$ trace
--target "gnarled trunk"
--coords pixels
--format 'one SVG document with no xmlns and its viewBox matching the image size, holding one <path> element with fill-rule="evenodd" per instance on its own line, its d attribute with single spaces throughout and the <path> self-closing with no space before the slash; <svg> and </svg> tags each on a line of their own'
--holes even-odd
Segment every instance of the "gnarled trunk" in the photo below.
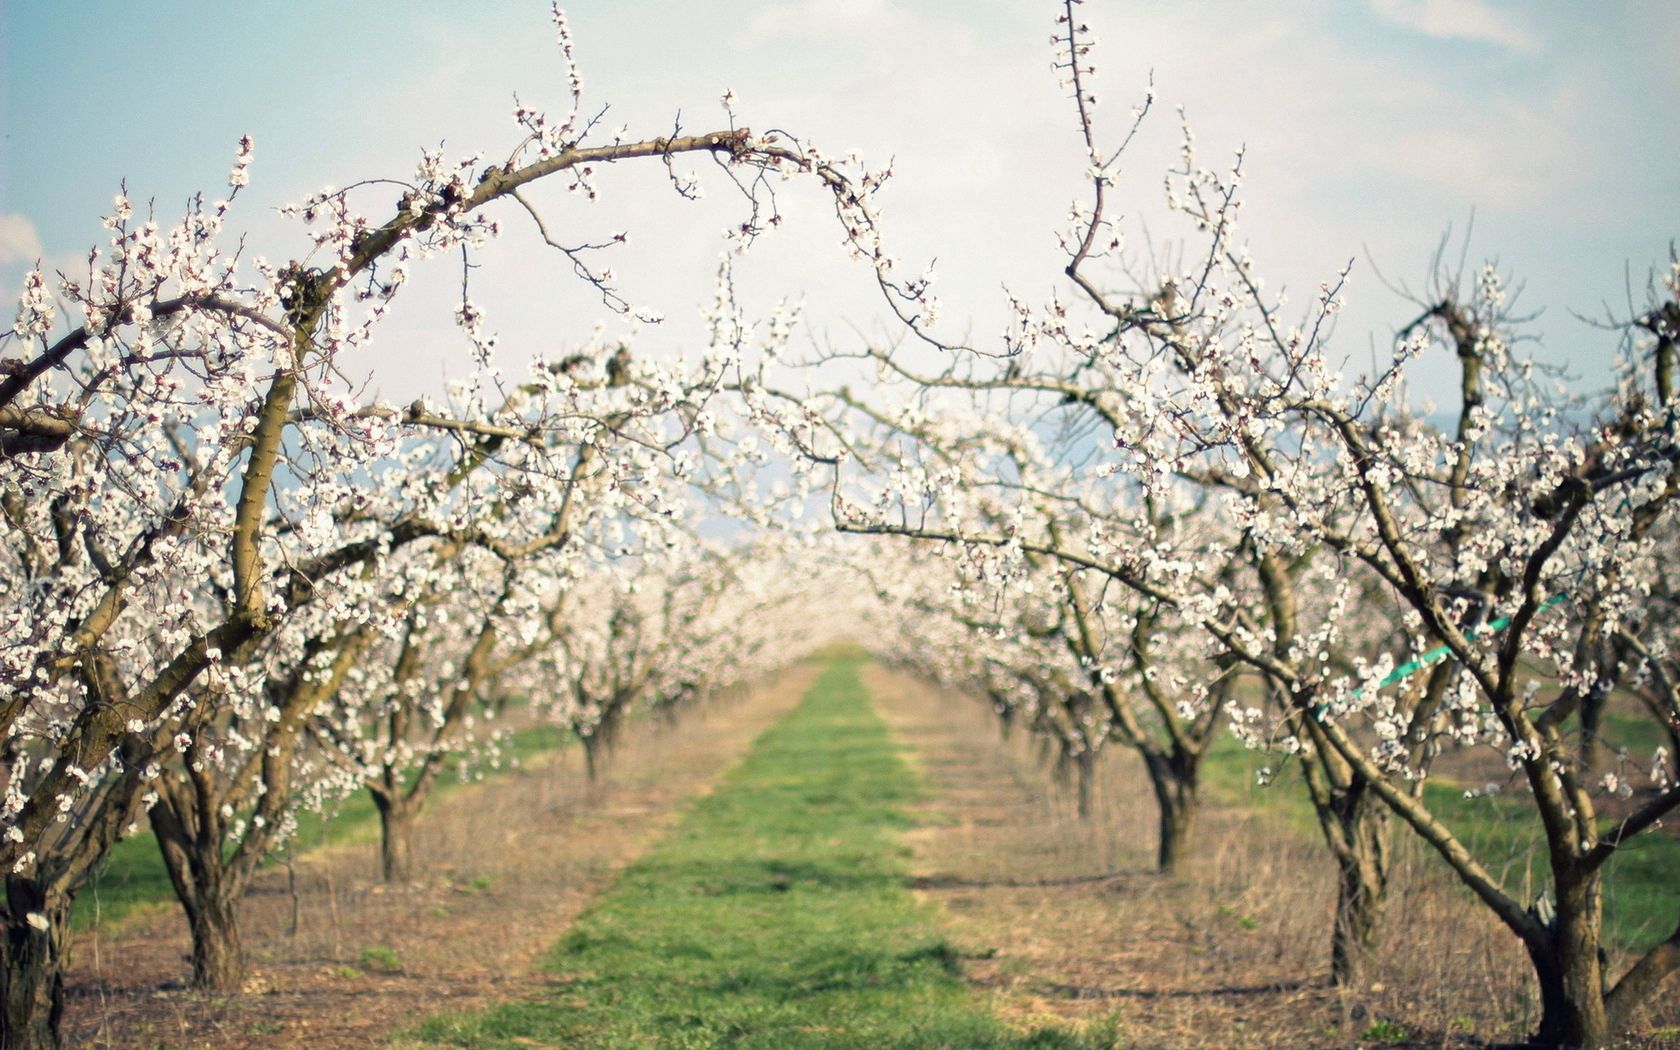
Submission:
<svg viewBox="0 0 1680 1050">
<path fill-rule="evenodd" d="M 1331 942 L 1331 982 L 1339 987 L 1352 988 L 1358 985 L 1366 960 L 1379 943 L 1386 892 L 1386 877 L 1382 868 L 1360 857 L 1337 855 L 1337 890 Z"/>
<path fill-rule="evenodd" d="M 8 1050 L 56 1050 L 60 1045 L 59 1028 L 63 1004 L 63 971 L 66 959 L 70 898 L 53 892 L 34 879 L 8 875 L 3 913 L 5 925 L 5 950 L 0 965 L 0 1046 Z"/>
<path fill-rule="evenodd" d="M 585 758 L 586 774 L 588 782 L 593 785 L 598 781 L 600 759 L 598 753 L 602 745 L 600 737 L 595 733 L 580 736 Z"/>
<path fill-rule="evenodd" d="M 1379 942 L 1391 863 L 1392 829 L 1387 808 L 1364 781 L 1356 779 L 1350 786 L 1334 793 L 1328 805 L 1317 812 L 1337 866 L 1337 891 L 1331 938 L 1331 975 L 1333 984 L 1342 988 L 1358 988 L 1366 961 Z"/>
<path fill-rule="evenodd" d="M 1076 772 L 1077 812 L 1078 818 L 1082 821 L 1088 820 L 1092 814 L 1094 806 L 1094 788 L 1096 752 L 1088 748 L 1075 756 L 1074 761 Z"/>
<path fill-rule="evenodd" d="M 215 828 L 198 828 L 192 823 L 199 814 L 185 821 L 167 798 L 152 808 L 151 823 L 170 879 L 187 916 L 192 942 L 193 987 L 218 994 L 237 993 L 244 981 L 244 958 L 240 943 L 236 903 L 245 882 L 223 856 L 222 837 Z"/>
<path fill-rule="evenodd" d="M 0 924 L 4 929 L 4 941 L 0 955 L 0 1050 L 51 1050 L 61 1044 L 59 1029 L 64 999 L 64 975 L 70 956 L 69 924 L 73 899 L 89 874 L 108 853 L 136 812 L 144 748 L 131 740 L 119 750 L 127 774 L 109 785 L 100 805 L 67 837 L 45 850 L 31 873 L 6 873 L 4 895 L 0 899 Z"/>
<path fill-rule="evenodd" d="M 1542 1014 L 1535 1040 L 1543 1046 L 1579 1050 L 1598 1050 L 1611 1044 L 1611 1030 L 1606 1006 L 1604 962 L 1600 947 L 1602 905 L 1600 879 L 1597 874 L 1559 880 L 1556 914 L 1549 928 L 1549 942 L 1543 945 L 1526 944 L 1538 980 Z"/>
</svg>

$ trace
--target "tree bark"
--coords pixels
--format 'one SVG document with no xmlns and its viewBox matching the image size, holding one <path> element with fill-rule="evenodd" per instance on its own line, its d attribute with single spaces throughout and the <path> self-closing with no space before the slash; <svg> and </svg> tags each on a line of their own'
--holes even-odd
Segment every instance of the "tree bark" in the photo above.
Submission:
<svg viewBox="0 0 1680 1050">
<path fill-rule="evenodd" d="M 6 899 L 4 903 L 5 949 L 0 965 L 0 996 L 4 996 L 0 1014 L 0 1046 L 8 1050 L 55 1050 L 61 1045 L 59 1029 L 63 1002 L 63 972 L 66 962 L 70 899 L 47 890 L 35 879 L 10 875 L 6 880 Z"/>
<path fill-rule="evenodd" d="M 1080 821 L 1085 821 L 1091 818 L 1094 805 L 1094 780 L 1096 752 L 1088 748 L 1075 756 L 1077 803 L 1077 814 Z"/>
<path fill-rule="evenodd" d="M 193 987 L 221 995 L 235 994 L 241 990 L 245 975 L 245 963 L 237 920 L 235 895 L 226 891 L 226 887 L 218 887 L 188 909 L 192 940 Z"/>
<path fill-rule="evenodd" d="M 592 733 L 580 737 L 585 757 L 586 772 L 587 782 L 593 785 L 597 782 L 599 773 L 597 752 L 600 746 L 600 739 L 597 734 Z"/>
<path fill-rule="evenodd" d="M 1357 778 L 1352 785 L 1335 793 L 1328 811 L 1320 811 L 1320 821 L 1331 820 L 1335 826 L 1325 828 L 1337 867 L 1337 894 L 1331 934 L 1331 983 L 1340 988 L 1357 988 L 1369 956 L 1379 942 L 1389 877 L 1392 830 L 1385 805 Z"/>
<path fill-rule="evenodd" d="M 244 980 L 244 959 L 238 932 L 236 902 L 244 883 L 223 858 L 223 838 L 216 828 L 199 828 L 195 821 L 205 816 L 199 812 L 184 820 L 167 795 L 151 811 L 152 827 L 168 873 L 187 918 L 192 941 L 193 987 L 218 994 L 237 993 Z"/>
<path fill-rule="evenodd" d="M 400 794 L 394 797 L 375 791 L 373 797 L 381 819 L 381 878 L 388 883 L 408 882 L 414 877 L 414 820 L 418 807 Z"/>
<path fill-rule="evenodd" d="M 1144 752 L 1143 757 L 1158 807 L 1157 870 L 1162 873 L 1172 873 L 1179 870 L 1185 858 L 1198 807 L 1199 765 L 1197 758 L 1181 753 Z"/>
<path fill-rule="evenodd" d="M 1607 690 L 1590 689 L 1582 698 L 1579 709 L 1580 733 L 1579 755 L 1583 774 L 1590 777 L 1599 766 L 1603 722 L 1609 695 Z"/>
<path fill-rule="evenodd" d="M 1551 925 L 1549 943 L 1526 945 L 1539 982 L 1542 1016 L 1535 1040 L 1544 1046 L 1570 1050 L 1598 1050 L 1612 1043 L 1600 942 L 1602 906 L 1600 879 L 1596 872 L 1584 875 L 1565 874 L 1557 880 L 1558 897 L 1555 919 Z"/>
</svg>

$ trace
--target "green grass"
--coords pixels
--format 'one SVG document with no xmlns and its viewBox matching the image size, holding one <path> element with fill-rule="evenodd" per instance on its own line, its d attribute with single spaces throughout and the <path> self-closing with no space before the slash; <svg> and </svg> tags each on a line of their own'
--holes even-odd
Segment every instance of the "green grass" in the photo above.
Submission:
<svg viewBox="0 0 1680 1050">
<path fill-rule="evenodd" d="M 1613 753 L 1622 748 L 1626 748 L 1637 766 L 1647 766 L 1656 748 L 1669 746 L 1670 741 L 1666 732 L 1649 714 L 1634 708 L 1628 703 L 1606 711 L 1600 730 L 1602 743 Z"/>
<path fill-rule="evenodd" d="M 627 870 L 553 951 L 546 966 L 562 980 L 552 997 L 510 1004 L 481 1013 L 435 1017 L 411 1034 L 423 1044 L 483 1048 L 546 1046 L 577 1048 L 963 1048 L 1071 1048 L 1109 1045 L 1108 1037 L 1050 1030 L 1017 1033 L 984 1010 L 959 975 L 959 952 L 942 936 L 934 907 L 917 902 L 905 886 L 907 849 L 898 840 L 919 789 L 856 677 L 856 657 L 837 657 L 794 712 L 764 735 L 718 790 L 695 805 L 659 848 Z"/>
<path fill-rule="evenodd" d="M 1531 898 L 1550 883 L 1543 831 L 1534 807 L 1516 790 L 1499 795 L 1465 798 L 1462 787 L 1433 781 L 1425 789 L 1425 803 L 1514 891 L 1525 888 Z M 1616 853 L 1606 866 L 1604 880 L 1604 933 L 1608 945 L 1630 952 L 1644 952 L 1673 932 L 1676 914 L 1680 912 L 1680 840 L 1658 830 L 1639 836 Z"/>
<path fill-rule="evenodd" d="M 72 929 L 83 930 L 99 924 L 113 924 L 138 914 L 174 904 L 174 891 L 151 830 L 143 828 L 115 845 L 97 874 L 77 896 L 72 915 Z M 378 814 L 367 791 L 358 791 L 325 814 L 311 811 L 300 814 L 298 831 L 291 840 L 291 848 L 300 852 L 317 848 L 377 841 L 379 834 Z M 509 768 L 509 756 L 523 765 L 540 754 L 559 748 L 570 736 L 559 728 L 545 724 L 517 730 L 503 753 L 502 770 Z M 461 785 L 455 778 L 445 777 L 433 791 L 433 800 Z"/>
<path fill-rule="evenodd" d="M 398 973 L 402 971 L 401 959 L 394 949 L 383 945 L 372 945 L 362 949 L 359 954 L 359 959 L 362 969 L 375 972 L 388 973 Z"/>
<path fill-rule="evenodd" d="M 1393 1021 L 1384 1019 L 1380 1019 L 1371 1023 L 1361 1035 L 1361 1040 L 1383 1043 L 1401 1043 L 1407 1041 L 1409 1037 L 1408 1031 L 1404 1027 Z"/>
<path fill-rule="evenodd" d="M 1523 785 L 1514 782 L 1504 793 L 1464 798 L 1465 786 L 1438 776 L 1427 782 L 1424 798 L 1428 808 L 1514 893 L 1532 898 L 1550 883 L 1543 834 L 1536 811 L 1523 794 Z M 1680 839 L 1661 831 L 1641 835 L 1612 858 L 1605 871 L 1605 936 L 1610 945 L 1628 952 L 1643 952 L 1672 934 L 1680 903 Z M 1203 764 L 1210 804 L 1245 806 L 1295 833 L 1318 838 L 1316 822 L 1296 761 L 1277 754 L 1249 750 L 1230 737 L 1216 741 Z M 1606 740 L 1625 744 L 1638 719 L 1606 719 Z M 1257 771 L 1264 767 L 1282 771 L 1274 784 L 1256 787 Z M 1410 834 L 1401 824 L 1395 834 Z"/>
</svg>

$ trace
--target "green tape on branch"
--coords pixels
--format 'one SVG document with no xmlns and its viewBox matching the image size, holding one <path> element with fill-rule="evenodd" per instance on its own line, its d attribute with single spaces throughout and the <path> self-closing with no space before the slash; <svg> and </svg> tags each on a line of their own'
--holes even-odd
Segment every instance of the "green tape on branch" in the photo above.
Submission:
<svg viewBox="0 0 1680 1050">
<path fill-rule="evenodd" d="M 1443 644 L 1396 668 L 1380 681 L 1376 688 L 1380 689 L 1399 682 L 1443 660 L 1452 654 L 1451 646 Z M 1501 616 L 1484 625 L 1465 632 L 1466 641 L 1472 641 L 1484 635 L 1501 631 L 1510 625 L 1512 616 Z M 1546 612 L 1566 600 L 1568 594 L 1560 592 L 1541 603 L 1536 610 L 1536 615 Z M 1322 720 L 1327 709 L 1327 704 L 1319 704 L 1314 711 L 1314 719 Z M 1352 693 L 1355 698 L 1362 697 L 1366 691 L 1363 687 Z"/>
</svg>

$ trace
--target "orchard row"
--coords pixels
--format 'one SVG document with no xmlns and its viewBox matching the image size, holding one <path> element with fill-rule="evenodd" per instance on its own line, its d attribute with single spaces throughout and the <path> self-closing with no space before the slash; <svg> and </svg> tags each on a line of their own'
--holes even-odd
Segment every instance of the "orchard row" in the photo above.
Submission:
<svg viewBox="0 0 1680 1050">
<path fill-rule="evenodd" d="M 1202 759 L 1226 732 L 1297 762 L 1340 880 L 1330 944 L 1334 979 L 1352 988 L 1382 927 L 1393 835 L 1416 834 L 1509 930 L 1537 976 L 1545 1045 L 1604 1046 L 1680 963 L 1680 930 L 1637 958 L 1612 963 L 1602 947 L 1604 865 L 1680 806 L 1675 583 L 1680 263 L 1653 278 L 1646 305 L 1593 333 L 1623 356 L 1617 389 L 1587 396 L 1525 359 L 1505 279 L 1496 269 L 1437 273 L 1376 366 L 1354 375 L 1329 341 L 1346 273 L 1297 310 L 1269 292 L 1239 233 L 1241 159 L 1222 172 L 1201 165 L 1188 130 L 1165 187 L 1185 240 L 1170 262 L 1130 252 L 1118 214 L 1120 162 L 1153 99 L 1135 109 L 1116 150 L 1100 146 L 1089 32 L 1072 1 L 1058 6 L 1056 61 L 1090 165 L 1064 231 L 1064 289 L 1043 303 L 1010 297 L 1008 331 L 987 351 L 944 337 L 932 278 L 894 259 L 876 201 L 890 174 L 745 128 L 641 140 L 605 135 L 585 116 L 563 14 L 554 17 L 574 91 L 564 115 L 516 109 L 517 144 L 498 162 L 428 153 L 394 196 L 389 179 L 320 193 L 291 209 L 314 249 L 285 267 L 245 258 L 226 233 L 255 152 L 240 142 L 225 201 L 197 199 L 172 226 L 120 195 L 83 272 L 29 275 L 0 364 L 0 717 L 6 729 L 0 856 L 6 875 L 2 1029 L 7 1047 L 56 1046 L 70 905 L 118 840 L 149 817 L 193 932 L 196 983 L 227 991 L 242 981 L 235 901 L 301 812 L 367 789 L 383 817 L 385 876 L 410 876 L 412 823 L 439 777 L 462 761 L 492 764 L 513 728 L 543 720 L 569 728 L 592 760 L 635 708 L 670 708 L 760 675 L 845 633 L 1047 737 L 1076 771 L 1113 743 L 1141 756 L 1160 812 L 1159 866 L 1180 866 L 1196 820 Z M 698 192 L 681 160 L 709 158 L 741 200 L 729 247 L 741 252 L 779 222 L 778 191 L 831 202 L 841 248 L 863 263 L 898 329 L 889 339 L 806 352 L 796 310 L 747 317 L 722 266 L 703 347 L 657 358 L 599 334 L 553 357 L 499 345 L 467 281 L 507 218 L 528 221 L 608 309 L 635 314 L 590 245 L 557 242 L 524 187 L 560 182 L 586 200 L 624 165 L 663 165 L 677 194 Z M 447 395 L 402 406 L 362 397 L 357 361 L 416 266 L 461 266 L 456 318 L 467 344 Z M 1439 763 L 1493 760 L 1544 830 L 1549 888 L 1533 898 L 1431 810 L 1421 789 Z M 1608 751 L 1598 743 L 1609 711 L 1646 719 L 1667 745 L 1651 755 Z M 1454 404 L 1420 407 L 1408 377 L 1451 367 Z"/>
</svg>

